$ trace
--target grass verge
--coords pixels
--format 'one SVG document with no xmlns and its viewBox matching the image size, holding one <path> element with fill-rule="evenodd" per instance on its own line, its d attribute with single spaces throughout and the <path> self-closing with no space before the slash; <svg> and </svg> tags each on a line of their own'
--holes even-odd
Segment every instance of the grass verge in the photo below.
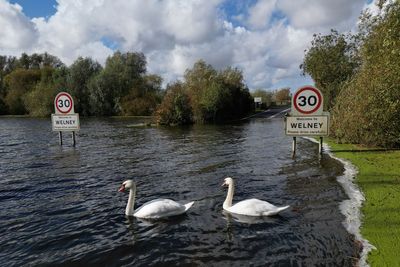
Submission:
<svg viewBox="0 0 400 267">
<path fill-rule="evenodd" d="M 358 168 L 358 173 L 356 178 L 356 182 L 364 194 L 366 199 L 361 210 L 363 214 L 361 232 L 362 236 L 378 249 L 372 250 L 368 256 L 368 263 L 372 266 L 400 266 L 400 151 L 389 151 L 378 149 L 361 147 L 356 145 L 342 144 L 337 144 L 332 140 L 327 139 L 327 142 L 336 156 L 348 160 Z"/>
</svg>

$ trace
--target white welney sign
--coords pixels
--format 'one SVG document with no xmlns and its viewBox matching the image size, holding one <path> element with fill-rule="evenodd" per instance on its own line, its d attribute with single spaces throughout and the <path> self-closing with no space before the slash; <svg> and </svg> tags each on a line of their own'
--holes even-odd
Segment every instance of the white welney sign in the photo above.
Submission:
<svg viewBox="0 0 400 267">
<path fill-rule="evenodd" d="M 63 115 L 52 114 L 52 130 L 55 131 L 79 131 L 80 127 L 79 120 L 79 115 L 77 114 Z"/>
<path fill-rule="evenodd" d="M 328 116 L 298 116 L 294 117 L 286 117 L 286 135 L 291 136 L 327 136 L 329 133 L 329 121 Z"/>
</svg>

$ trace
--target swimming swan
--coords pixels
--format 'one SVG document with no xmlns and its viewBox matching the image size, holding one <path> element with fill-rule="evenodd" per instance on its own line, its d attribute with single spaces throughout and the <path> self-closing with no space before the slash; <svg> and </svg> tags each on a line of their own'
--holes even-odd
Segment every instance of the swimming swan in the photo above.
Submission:
<svg viewBox="0 0 400 267">
<path fill-rule="evenodd" d="M 241 201 L 232 206 L 232 203 L 234 191 L 234 182 L 232 178 L 226 177 L 222 186 L 228 186 L 228 191 L 227 196 L 223 204 L 223 209 L 228 212 L 235 214 L 250 216 L 270 216 L 275 215 L 284 210 L 290 207 L 290 206 L 281 207 L 277 207 L 265 201 L 257 199 L 249 199 Z"/>
<path fill-rule="evenodd" d="M 124 181 L 119 189 L 119 192 L 123 192 L 127 189 L 129 189 L 129 196 L 127 205 L 124 213 L 128 216 L 133 216 L 138 218 L 149 219 L 156 219 L 178 215 L 185 213 L 193 204 L 195 202 L 191 202 L 184 205 L 181 204 L 169 199 L 156 199 L 148 202 L 144 204 L 136 210 L 134 210 L 134 204 L 136 193 L 136 184 L 132 180 Z"/>
</svg>

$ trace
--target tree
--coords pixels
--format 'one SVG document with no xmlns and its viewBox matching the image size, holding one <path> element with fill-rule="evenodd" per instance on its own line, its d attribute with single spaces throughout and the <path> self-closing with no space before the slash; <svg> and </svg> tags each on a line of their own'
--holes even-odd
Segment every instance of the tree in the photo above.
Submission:
<svg viewBox="0 0 400 267">
<path fill-rule="evenodd" d="M 361 48 L 361 55 L 362 65 L 359 71 L 353 79 L 344 84 L 333 113 L 333 125 L 334 135 L 339 139 L 345 142 L 351 142 L 377 146 L 392 147 L 400 147 L 400 37 L 400 2 L 396 1 L 387 5 L 376 17 L 370 17 L 368 24 L 368 30 Z"/>
<path fill-rule="evenodd" d="M 231 120 L 240 118 L 249 113 L 253 110 L 253 105 L 254 101 L 251 95 L 247 86 L 245 85 L 242 71 L 236 68 L 229 67 L 219 72 L 220 79 L 222 80 L 222 90 L 228 91 L 219 95 L 223 97 L 222 101 L 222 107 L 220 110 L 220 114 L 217 119 L 220 121 Z"/>
<path fill-rule="evenodd" d="M 29 56 L 28 54 L 24 53 L 22 53 L 20 57 L 16 62 L 16 66 L 17 68 L 30 69 L 37 69 L 45 67 L 59 68 L 65 65 L 60 60 L 55 56 L 51 55 L 47 53 L 39 54 L 35 53 Z"/>
<path fill-rule="evenodd" d="M 194 64 L 192 69 L 185 70 L 184 81 L 185 79 L 184 85 L 189 95 L 193 112 L 194 121 L 199 122 L 204 122 L 205 117 L 204 113 L 207 112 L 206 110 L 204 101 L 202 99 L 205 94 L 206 88 L 209 88 L 215 79 L 217 75 L 217 71 L 213 67 L 201 59 Z"/>
<path fill-rule="evenodd" d="M 67 78 L 67 72 L 65 68 L 54 69 L 53 67 L 49 66 L 40 68 L 41 77 L 40 81 L 36 85 L 31 91 L 27 92 L 23 98 L 23 102 L 26 109 L 31 116 L 40 117 L 50 116 L 49 115 L 54 112 L 54 106 L 53 102 L 55 97 L 57 93 L 61 91 L 65 91 L 65 81 Z"/>
<path fill-rule="evenodd" d="M 192 121 L 196 123 L 219 122 L 236 119 L 241 117 L 248 113 L 253 108 L 252 99 L 248 89 L 244 84 L 242 72 L 238 69 L 229 67 L 220 71 L 215 70 L 212 66 L 201 60 L 194 64 L 193 68 L 189 69 L 185 72 L 184 81 L 180 86 L 184 92 L 188 95 L 190 101 L 191 113 L 193 117 Z M 168 111 L 167 108 L 162 111 Z"/>
<path fill-rule="evenodd" d="M 7 112 L 7 107 L 4 101 L 4 100 L 6 93 L 6 89 L 4 83 L 5 69 L 7 62 L 7 57 L 5 56 L 0 56 L 0 115 L 6 114 Z"/>
<path fill-rule="evenodd" d="M 28 66 L 32 69 L 40 69 L 42 67 L 43 59 L 42 55 L 35 53 L 30 56 L 30 66 Z"/>
<path fill-rule="evenodd" d="M 192 113 L 192 109 L 190 105 L 190 100 L 188 95 L 181 82 L 177 82 L 169 85 L 167 87 L 165 96 L 161 104 L 158 108 L 156 112 L 156 119 L 158 124 L 165 125 L 178 125 L 191 124 L 193 121 Z"/>
<path fill-rule="evenodd" d="M 89 82 L 90 96 L 90 101 L 92 109 L 96 115 L 113 115 L 120 114 L 122 110 L 121 103 L 121 99 L 129 93 L 131 89 L 143 83 L 143 76 L 146 72 L 146 61 L 145 56 L 141 53 L 132 53 L 130 52 L 122 54 L 121 52 L 115 52 L 112 56 L 107 58 L 105 68 L 93 79 Z"/>
<path fill-rule="evenodd" d="M 357 70 L 360 64 L 359 56 L 357 48 L 356 41 L 352 35 L 348 35 L 340 34 L 336 31 L 332 29 L 331 34 L 327 35 L 315 34 L 310 49 L 305 51 L 305 56 L 303 62 L 299 67 L 303 70 L 303 74 L 309 74 L 315 82 L 316 86 L 322 91 L 325 101 L 324 100 L 325 109 L 329 110 L 333 107 L 336 98 L 341 88 L 341 84 L 352 77 L 352 76 Z"/>
<path fill-rule="evenodd" d="M 274 92 L 275 100 L 278 102 L 290 101 L 291 97 L 290 96 L 290 88 L 283 88 Z"/>
<path fill-rule="evenodd" d="M 5 83 L 8 89 L 5 98 L 5 103 L 7 106 L 10 113 L 19 115 L 22 114 L 26 114 L 27 112 L 23 102 L 23 98 L 26 93 L 31 91 L 41 79 L 41 74 L 40 70 L 32 70 L 18 69 L 8 74 L 5 78 Z"/>
<path fill-rule="evenodd" d="M 161 85 L 162 83 L 162 78 L 157 75 L 151 74 L 144 76 L 136 82 L 134 87 L 130 91 L 128 94 L 121 99 L 121 111 L 123 115 L 150 115 L 154 113 L 158 104 L 160 104 L 162 97 Z"/>
<path fill-rule="evenodd" d="M 19 68 L 28 69 L 30 68 L 30 58 L 26 53 L 22 53 L 20 58 L 18 60 L 18 66 Z"/>
<path fill-rule="evenodd" d="M 44 83 L 40 82 L 42 83 L 37 84 L 35 88 L 31 91 L 26 94 L 24 98 L 24 104 L 26 109 L 29 113 L 29 115 L 36 117 L 44 117 L 49 115 L 54 112 L 54 107 L 53 102 L 55 95 L 55 91 L 54 84 L 48 83 Z"/>
<path fill-rule="evenodd" d="M 41 54 L 41 67 L 47 67 L 60 68 L 64 66 L 64 64 L 58 57 L 51 55 L 46 52 L 43 54 Z"/>
<path fill-rule="evenodd" d="M 28 113 L 35 116 L 44 116 L 49 114 L 49 107 L 53 101 L 48 99 L 48 95 L 53 98 L 57 85 L 60 89 L 65 88 L 66 83 L 64 81 L 66 77 L 66 67 L 58 58 L 47 54 L 34 54 L 30 56 L 23 52 L 20 58 L 2 56 L 0 59 L 0 114 L 24 114 Z M 45 64 L 42 62 L 48 62 Z"/>
<path fill-rule="evenodd" d="M 99 74 L 102 69 L 101 65 L 97 62 L 89 58 L 84 58 L 80 57 L 69 67 L 68 84 L 68 88 L 71 94 L 75 99 L 75 111 L 85 116 L 91 115 L 90 102 L 89 87 L 89 83 L 92 78 Z"/>
<path fill-rule="evenodd" d="M 5 77 L 13 71 L 16 67 L 16 58 L 12 56 L 0 56 L 0 115 L 7 114 L 9 114 L 9 112 L 7 104 L 5 99 L 7 94 L 8 94 L 8 89 L 6 85 L 5 78 Z"/>
<path fill-rule="evenodd" d="M 201 122 L 214 122 L 221 121 L 224 115 L 223 110 L 228 108 L 225 107 L 228 102 L 226 99 L 230 97 L 228 88 L 222 86 L 222 84 L 216 81 L 210 84 L 208 88 L 205 89 L 200 100 L 200 105 L 202 109 Z"/>
</svg>

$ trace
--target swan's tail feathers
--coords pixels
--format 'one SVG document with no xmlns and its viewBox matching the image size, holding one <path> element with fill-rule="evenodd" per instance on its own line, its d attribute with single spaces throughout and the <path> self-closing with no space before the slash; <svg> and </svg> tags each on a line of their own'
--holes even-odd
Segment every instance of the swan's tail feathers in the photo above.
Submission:
<svg viewBox="0 0 400 267">
<path fill-rule="evenodd" d="M 277 214 L 278 213 L 289 208 L 290 206 L 289 205 L 287 206 L 277 208 L 276 212 L 277 210 Z"/>
<path fill-rule="evenodd" d="M 190 207 L 194 204 L 194 200 L 193 202 L 190 202 L 184 205 L 185 207 L 185 213 L 188 209 L 192 208 Z"/>
</svg>

